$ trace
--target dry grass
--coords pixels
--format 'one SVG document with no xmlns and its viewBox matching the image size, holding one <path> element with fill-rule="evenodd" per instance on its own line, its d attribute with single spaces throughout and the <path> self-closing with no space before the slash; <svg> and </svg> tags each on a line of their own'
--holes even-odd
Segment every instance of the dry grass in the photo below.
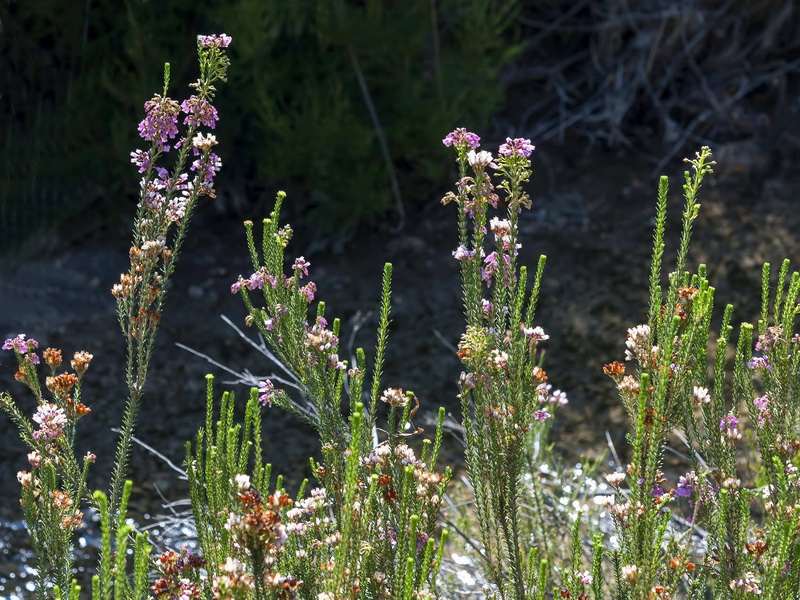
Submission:
<svg viewBox="0 0 800 600">
<path fill-rule="evenodd" d="M 528 2 L 519 19 L 526 50 L 506 79 L 512 93 L 523 91 L 526 108 L 515 122 L 498 123 L 500 130 L 513 130 L 537 140 L 562 139 L 573 133 L 594 143 L 659 149 L 657 171 L 686 146 L 709 145 L 717 147 L 732 140 L 755 139 L 768 149 L 778 142 L 800 148 L 800 134 L 791 127 L 800 114 L 800 36 L 800 16 L 794 3 L 765 0 L 741 0 L 685 2 L 658 0 L 648 3 L 633 3 L 628 0 L 551 0 L 543 2 Z"/>
</svg>

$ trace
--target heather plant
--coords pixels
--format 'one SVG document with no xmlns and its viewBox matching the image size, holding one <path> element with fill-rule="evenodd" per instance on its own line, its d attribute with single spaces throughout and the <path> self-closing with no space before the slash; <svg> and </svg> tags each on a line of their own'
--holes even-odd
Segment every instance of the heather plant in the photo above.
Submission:
<svg viewBox="0 0 800 600">
<path fill-rule="evenodd" d="M 224 79 L 229 62 L 225 54 L 230 36 L 198 36 L 199 80 L 191 86 L 195 92 L 181 104 L 168 97 L 170 68 L 165 66 L 163 91 L 145 103 L 146 117 L 138 126 L 139 134 L 151 147 L 131 153 L 132 160 L 142 175 L 138 208 L 134 222 L 130 269 L 111 290 L 117 301 L 120 327 L 127 346 L 125 373 L 128 392 L 108 495 L 100 491 L 89 495 L 86 489 L 87 469 L 96 457 L 89 452 L 80 462 L 75 456 L 76 421 L 90 411 L 81 401 L 81 381 L 93 356 L 85 351 L 76 353 L 70 364 L 75 373 L 56 373 L 62 362 L 61 350 L 49 348 L 41 352 L 50 373 L 45 382 L 51 398 L 45 396 L 40 386 L 38 342 L 23 335 L 7 340 L 2 348 L 14 350 L 19 366 L 16 377 L 31 390 L 38 404 L 32 424 L 8 394 L 2 394 L 0 405 L 18 425 L 23 442 L 31 449 L 28 459 L 32 470 L 18 473 L 22 489 L 21 503 L 36 555 L 38 598 L 78 594 L 72 575 L 72 534 L 82 523 L 81 504 L 86 500 L 100 513 L 102 546 L 92 591 L 94 599 L 142 597 L 146 590 L 149 546 L 145 534 L 138 534 L 135 541 L 134 576 L 131 583 L 124 575 L 127 545 L 131 529 L 126 523 L 126 508 L 131 486 L 125 480 L 132 441 L 166 294 L 191 216 L 200 197 L 214 195 L 213 180 L 222 163 L 212 149 L 216 143 L 215 136 L 198 131 L 202 127 L 214 127 L 219 116 L 212 104 L 216 82 Z M 172 171 L 157 164 L 174 147 L 176 154 Z M 179 135 L 178 121 L 182 112 L 185 131 Z"/>
<path fill-rule="evenodd" d="M 797 340 L 791 341 L 797 311 L 798 273 L 793 274 L 787 290 L 788 261 L 782 265 L 772 304 L 770 300 L 769 264 L 764 266 L 762 317 L 758 326 L 757 357 L 751 354 L 753 327 L 745 322 L 741 326 L 730 376 L 726 367 L 726 349 L 733 331 L 731 305 L 725 309 L 712 363 L 708 354 L 714 288 L 709 285 L 704 264 L 692 274 L 685 269 L 692 224 L 700 208 L 696 198 L 704 176 L 711 172 L 710 150 L 703 148 L 690 163 L 693 171 L 685 175 L 683 225 L 675 270 L 668 275 L 666 288 L 661 283 L 667 180 L 662 178 L 659 189 L 650 286 L 651 298 L 647 323 L 629 329 L 624 359 L 636 367 L 631 375 L 619 361 L 607 365 L 604 370 L 614 379 L 631 422 L 631 460 L 624 471 L 608 476 L 617 493 L 615 502 L 608 504 L 616 527 L 619 547 L 611 552 L 618 593 L 631 598 L 671 598 L 682 592 L 689 598 L 704 598 L 709 586 L 714 598 L 744 598 L 756 595 L 772 598 L 797 598 L 800 549 L 798 506 Z M 668 491 L 662 467 L 670 435 L 680 431 L 692 469 L 678 478 L 677 486 Z M 687 526 L 681 531 L 674 526 L 676 515 L 685 514 Z M 743 440 L 742 425 L 746 418 L 751 424 L 749 440 Z M 743 457 L 751 463 L 751 472 L 741 468 Z M 630 481 L 627 491 L 621 487 L 624 479 Z"/>
<path fill-rule="evenodd" d="M 540 346 L 549 337 L 535 321 L 544 257 L 531 278 L 519 259 L 520 211 L 533 205 L 522 187 L 531 175 L 531 141 L 508 138 L 495 155 L 480 149 L 480 137 L 459 127 L 443 140 L 455 149 L 459 180 L 442 201 L 456 207 L 465 328 L 456 352 L 464 367 L 457 384 L 462 413 L 457 429 L 464 440 L 470 508 L 462 512 L 445 492 L 452 472 L 436 467 L 446 418 L 441 408 L 432 437 L 415 424 L 421 401 L 414 393 L 382 384 L 391 313 L 391 264 L 384 267 L 374 356 L 341 346 L 341 320 L 327 317 L 304 256 L 286 260 L 292 229 L 279 223 L 283 192 L 257 237 L 253 222 L 244 223 L 253 272 L 232 284 L 247 308 L 246 324 L 257 329 L 294 391 L 275 388 L 276 376 L 258 381 L 245 403 L 243 422 L 237 422 L 235 396 L 225 391 L 217 401 L 212 376 L 207 379 L 205 420 L 194 441 L 186 444 L 186 472 L 199 550 L 169 549 L 152 558 L 151 542 L 126 519 L 132 484 L 124 478 L 168 286 L 192 213 L 201 195 L 214 196 L 213 179 L 221 164 L 213 150 L 215 138 L 198 130 L 215 126 L 214 83 L 226 77 L 228 36 L 198 36 L 201 75 L 190 98 L 179 104 L 168 97 L 169 66 L 162 93 L 147 102 L 139 133 L 151 146 L 131 154 L 142 176 L 129 268 L 113 288 L 127 350 L 126 375 L 129 392 L 108 493 L 87 491 L 87 473 L 95 455 L 75 456 L 77 421 L 90 412 L 82 400 L 82 382 L 93 355 L 78 351 L 69 362 L 73 372 L 61 372 L 62 353 L 21 335 L 4 341 L 19 363 L 16 378 L 30 389 L 38 405 L 31 420 L 7 393 L 0 394 L 0 405 L 17 425 L 29 452 L 30 471 L 18 472 L 23 510 L 36 556 L 37 598 L 79 598 L 81 589 L 73 579 L 73 536 L 88 506 L 99 515 L 101 550 L 91 590 L 93 599 L 164 598 L 260 599 L 435 598 L 447 592 L 440 577 L 448 536 L 442 525 L 442 506 L 458 531 L 472 551 L 474 573 L 461 578 L 480 584 L 486 597 L 507 600 L 557 598 L 630 600 L 800 598 L 800 414 L 800 334 L 794 332 L 800 305 L 800 275 L 784 261 L 773 284 L 769 265 L 764 265 L 760 322 L 740 325 L 732 362 L 726 352 L 733 336 L 732 307 L 725 307 L 716 341 L 711 334 L 714 294 L 704 264 L 689 271 L 689 248 L 702 183 L 714 165 L 707 147 L 697 153 L 685 175 L 683 220 L 674 269 L 663 275 L 668 181 L 660 179 L 646 321 L 627 330 L 625 361 L 606 364 L 631 424 L 625 463 L 599 483 L 593 480 L 599 464 L 563 469 L 550 451 L 553 418 L 567 396 L 549 384 Z M 317 431 L 323 460 L 311 463 L 319 487 L 304 482 L 293 499 L 262 454 L 262 410 L 272 406 L 292 412 Z M 685 473 L 666 472 L 665 455 L 676 443 L 685 456 Z M 173 149 L 176 163 L 171 171 L 156 165 Z M 41 361 L 49 371 L 41 386 Z"/>
<path fill-rule="evenodd" d="M 545 260 L 540 259 L 531 290 L 527 289 L 527 268 L 517 268 L 518 244 L 518 219 L 523 207 L 530 208 L 531 202 L 521 185 L 530 177 L 530 155 L 534 148 L 528 139 L 509 139 L 501 146 L 497 159 L 485 150 L 478 151 L 479 137 L 462 129 L 457 129 L 444 140 L 445 146 L 455 146 L 460 177 L 455 192 L 445 196 L 443 203 L 455 203 L 458 210 L 459 247 L 453 254 L 460 261 L 466 329 L 459 344 L 458 355 L 465 368 L 459 379 L 467 466 L 475 497 L 475 510 L 491 581 L 500 597 L 530 598 L 539 596 L 545 587 L 537 549 L 525 547 L 520 515 L 523 498 L 521 480 L 526 467 L 525 450 L 528 436 L 542 437 L 554 407 L 567 401 L 565 394 L 552 394 L 537 351 L 539 343 L 548 339 L 543 329 L 532 324 Z M 495 190 L 505 192 L 506 218 L 488 218 L 488 207 L 498 208 L 500 199 Z M 489 226 L 494 238 L 494 251 L 487 254 L 484 248 Z M 496 188 L 492 182 L 489 169 L 497 170 L 503 180 Z"/>
<path fill-rule="evenodd" d="M 86 480 L 90 464 L 94 462 L 95 456 L 89 452 L 81 459 L 75 456 L 74 449 L 77 421 L 90 411 L 81 401 L 81 382 L 93 356 L 87 352 L 77 352 L 69 363 L 75 373 L 56 373 L 63 360 L 61 350 L 50 348 L 43 351 L 42 357 L 49 371 L 43 391 L 38 370 L 41 360 L 36 351 L 39 343 L 34 339 L 21 334 L 4 342 L 3 349 L 14 351 L 19 367 L 14 377 L 26 385 L 36 398 L 37 408 L 31 420 L 27 418 L 7 393 L 0 394 L 0 405 L 18 425 L 21 438 L 30 450 L 28 458 L 32 471 L 21 471 L 16 475 L 21 487 L 21 505 L 34 551 L 37 557 L 37 584 L 41 596 L 49 583 L 67 591 L 72 579 L 73 558 L 72 554 L 73 532 L 82 524 L 83 516 L 80 506 L 87 496 Z"/>
<path fill-rule="evenodd" d="M 692 226 L 700 207 L 696 197 L 713 164 L 707 147 L 689 161 L 693 171 L 685 173 L 683 221 L 675 268 L 662 283 L 668 180 L 660 179 L 647 322 L 629 329 L 625 357 L 632 369 L 617 361 L 604 367 L 615 382 L 631 423 L 629 463 L 619 472 L 608 474 L 604 493 L 596 497 L 613 523 L 614 535 L 605 540 L 595 518 L 582 523 L 583 513 L 573 514 L 571 552 L 548 545 L 550 517 L 522 507 L 539 506 L 554 494 L 524 461 L 539 449 L 553 407 L 566 399 L 550 391 L 535 348 L 547 335 L 532 323 L 544 257 L 529 293 L 525 292 L 526 269 L 517 267 L 517 214 L 528 201 L 518 184 L 528 176 L 530 147 L 528 140 L 506 140 L 498 158 L 478 149 L 479 137 L 459 128 L 443 141 L 456 148 L 460 176 L 456 191 L 443 199 L 458 206 L 460 244 L 454 255 L 461 263 L 467 325 L 457 353 L 466 367 L 460 378 L 465 452 L 483 561 L 492 596 L 515 599 L 549 597 L 553 588 L 564 598 L 702 598 L 710 591 L 716 598 L 797 597 L 799 535 L 797 492 L 797 336 L 793 333 L 800 276 L 793 273 L 787 285 L 788 261 L 782 265 L 774 298 L 770 303 L 769 264 L 765 268 L 756 356 L 751 356 L 753 326 L 742 324 L 733 365 L 726 364 L 726 350 L 732 331 L 732 306 L 725 307 L 714 357 L 709 357 L 714 288 L 709 285 L 704 264 L 691 274 L 686 268 Z M 691 469 L 668 490 L 663 459 L 675 435 L 682 440 Z M 507 219 L 488 218 L 487 211 L 500 205 L 495 189 L 506 192 Z M 754 433 L 743 443 L 740 423 L 749 418 Z M 484 247 L 489 229 L 494 235 L 495 250 L 488 254 Z M 501 175 L 501 183 L 494 188 L 489 168 Z M 751 471 L 740 472 L 742 458 L 750 461 Z"/>
<path fill-rule="evenodd" d="M 299 402 L 268 380 L 262 381 L 251 397 L 248 413 L 252 415 L 252 425 L 244 429 L 257 432 L 257 402 L 290 410 L 318 431 L 324 462 L 311 464 L 321 486 L 289 512 L 287 552 L 279 555 L 274 565 L 287 565 L 294 576 L 302 575 L 305 593 L 320 592 L 335 598 L 361 590 L 366 597 L 407 597 L 433 592 L 442 549 L 436 542 L 440 503 L 451 474 L 447 468 L 443 474 L 434 472 L 441 442 L 444 410 L 440 409 L 434 439 L 423 439 L 419 459 L 408 440 L 424 432 L 412 422 L 421 404 L 413 392 L 380 387 L 390 319 L 391 264 L 385 265 L 376 347 L 369 392 L 363 389 L 368 370 L 365 351 L 357 348 L 351 368 L 339 353 L 340 320 L 334 319 L 329 327 L 323 302 L 318 302 L 313 319 L 308 312 L 318 290 L 312 281 L 301 284 L 311 264 L 301 256 L 291 262 L 291 276 L 284 273 L 284 252 L 293 231 L 287 226 L 279 227 L 278 215 L 285 195 L 280 193 L 270 217 L 264 220 L 261 242 L 257 246 L 252 223 L 245 223 L 253 271 L 249 278 L 239 277 L 230 290 L 241 295 L 249 312 L 245 323 L 256 327 L 304 397 Z M 266 493 L 268 482 L 256 456 L 252 480 L 260 482 L 259 493 Z M 212 535 L 223 549 L 230 538 L 217 525 Z M 386 430 L 377 428 L 380 405 L 388 407 Z M 254 305 L 249 293 L 259 291 L 264 304 Z M 330 521 L 320 523 L 318 513 L 329 513 Z M 207 482 L 196 490 L 210 489 Z M 201 460 L 199 453 L 188 464 Z M 314 515 L 311 524 L 303 515 Z M 342 415 L 345 403 L 349 417 Z"/>
<path fill-rule="evenodd" d="M 420 597 L 433 592 L 444 548 L 444 534 L 438 544 L 434 537 L 441 495 L 450 475 L 435 475 L 405 444 L 383 443 L 365 455 L 362 450 L 362 438 L 369 435 L 363 405 L 357 404 L 349 419 L 350 441 L 344 457 L 344 491 L 338 499 L 323 485 L 305 494 L 307 482 L 303 483 L 295 501 L 289 498 L 279 476 L 271 487 L 271 466 L 261 463 L 260 411 L 263 407 L 256 389 L 252 389 L 243 426 L 233 424 L 233 395 L 223 394 L 218 422 L 213 423 L 213 392 L 209 376 L 207 425 L 198 432 L 196 448 L 187 445 L 187 473 L 190 485 L 192 508 L 204 559 L 207 587 L 216 598 L 310 597 Z M 433 462 L 436 458 L 423 451 L 422 459 Z"/>
</svg>

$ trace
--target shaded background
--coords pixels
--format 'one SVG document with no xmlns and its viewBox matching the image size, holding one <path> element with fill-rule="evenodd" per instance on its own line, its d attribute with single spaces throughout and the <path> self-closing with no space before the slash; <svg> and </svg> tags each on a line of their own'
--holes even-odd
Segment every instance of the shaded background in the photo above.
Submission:
<svg viewBox="0 0 800 600">
<path fill-rule="evenodd" d="M 358 227 L 399 222 L 398 205 L 411 212 L 430 200 L 451 177 L 450 162 L 438 141 L 457 125 L 500 139 L 509 134 L 599 151 L 613 148 L 645 153 L 656 173 L 696 146 L 748 142 L 736 167 L 760 175 L 767 165 L 790 164 L 797 151 L 797 78 L 800 67 L 800 18 L 796 1 L 653 1 L 637 7 L 624 0 L 414 0 L 410 2 L 323 0 L 158 0 L 4 1 L 0 9 L 0 154 L 0 212 L 3 248 L 51 249 L 129 222 L 138 177 L 125 158 L 141 144 L 135 134 L 144 101 L 161 89 L 163 62 L 171 62 L 173 96 L 183 99 L 197 73 L 192 41 L 197 33 L 226 32 L 233 36 L 229 82 L 221 86 L 217 104 L 222 118 L 217 135 L 224 164 L 215 211 L 221 215 L 249 215 L 267 210 L 277 188 L 290 192 L 290 218 L 312 224 L 316 243 L 341 247 Z"/>
<path fill-rule="evenodd" d="M 220 313 L 241 324 L 244 310 L 227 289 L 239 273 L 249 274 L 241 220 L 264 217 L 278 188 L 290 192 L 284 215 L 297 232 L 289 253 L 306 255 L 330 315 L 341 315 L 348 331 L 365 317 L 351 344 L 371 350 L 382 262 L 395 263 L 393 327 L 385 385 L 414 389 L 429 412 L 441 404 L 457 412 L 454 385 L 460 365 L 448 347 L 461 333 L 453 208 L 437 204 L 455 179 L 452 153 L 440 145 L 445 134 L 459 125 L 480 133 L 491 150 L 509 134 L 534 140 L 533 210 L 522 215 L 523 261 L 532 266 L 541 252 L 549 255 L 538 320 L 551 335 L 546 362 L 554 386 L 566 389 L 573 403 L 557 424 L 556 442 L 568 461 L 601 451 L 606 428 L 622 446 L 625 417 L 601 365 L 621 358 L 626 329 L 645 317 L 648 255 L 657 174 L 672 176 L 669 231 L 675 234 L 680 215 L 680 159 L 704 144 L 712 146 L 719 166 L 703 192 L 691 263 L 706 262 L 721 305 L 733 301 L 740 319 L 757 318 L 761 261 L 800 255 L 797 162 L 800 145 L 800 14 L 796 1 L 650 2 L 643 8 L 621 0 L 565 1 L 416 0 L 407 2 L 295 0 L 182 1 L 41 0 L 0 3 L 0 228 L 0 332 L 4 339 L 23 331 L 46 345 L 95 353 L 84 396 L 94 411 L 82 424 L 81 443 L 101 457 L 94 471 L 100 485 L 108 471 L 125 392 L 120 369 L 123 348 L 109 289 L 127 267 L 127 243 L 139 176 L 127 156 L 141 145 L 135 134 L 144 101 L 161 89 L 163 62 L 171 62 L 173 97 L 183 100 L 196 73 L 194 42 L 197 33 L 225 32 L 233 37 L 229 82 L 219 86 L 217 136 L 224 167 L 217 180 L 218 196 L 196 214 L 167 304 L 138 435 L 178 465 L 204 411 L 204 373 L 222 371 L 174 346 L 185 343 L 231 366 L 266 375 L 274 370 L 221 321 Z M 294 485 L 306 472 L 307 456 L 317 450 L 309 431 L 291 417 L 270 411 L 264 448 Z M 159 493 L 174 500 L 186 492 L 161 459 L 137 448 L 132 471 L 139 484 L 131 505 L 139 515 L 158 511 Z M 18 496 L 13 472 L 25 466 L 25 453 L 8 419 L 0 416 L 0 460 L 8 474 L 0 483 L 3 498 Z M 27 395 L 13 380 L 9 355 L 0 357 L 0 385 L 32 411 Z M 16 519 L 16 502 L 7 502 L 0 516 Z M 446 460 L 459 462 L 459 447 L 452 442 Z"/>
</svg>

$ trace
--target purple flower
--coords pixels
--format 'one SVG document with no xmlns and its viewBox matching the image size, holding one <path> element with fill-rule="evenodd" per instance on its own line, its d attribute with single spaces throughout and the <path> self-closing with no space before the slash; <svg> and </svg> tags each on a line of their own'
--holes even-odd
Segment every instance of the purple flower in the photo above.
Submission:
<svg viewBox="0 0 800 600">
<path fill-rule="evenodd" d="M 187 115 L 182 123 L 196 127 L 202 124 L 213 129 L 216 125 L 216 121 L 219 119 L 217 111 L 208 101 L 193 95 L 183 102 L 180 107 L 183 112 Z"/>
<path fill-rule="evenodd" d="M 541 422 L 545 421 L 552 416 L 551 414 L 545 411 L 539 410 L 538 410 L 533 414 L 533 418 Z"/>
<path fill-rule="evenodd" d="M 203 48 L 224 48 L 228 47 L 232 40 L 231 36 L 229 36 L 223 33 L 224 34 L 204 35 L 198 35 L 197 38 L 199 45 Z"/>
<path fill-rule="evenodd" d="M 159 149 L 165 151 L 169 150 L 167 142 L 179 134 L 176 125 L 180 108 L 177 102 L 168 98 L 157 95 L 144 104 L 146 114 L 145 119 L 140 122 L 138 129 L 140 136 L 144 139 L 152 142 Z"/>
<path fill-rule="evenodd" d="M 416 545 L 417 550 L 423 550 L 427 544 L 429 537 L 427 533 L 421 532 L 417 532 Z"/>
<path fill-rule="evenodd" d="M 139 173 L 143 173 L 153 166 L 151 154 L 149 150 L 136 150 L 131 153 L 131 162 L 135 164 L 138 168 Z"/>
<path fill-rule="evenodd" d="M 308 268 L 311 264 L 302 256 L 295 259 L 292 269 L 297 273 L 299 278 L 303 275 L 308 275 Z"/>
<path fill-rule="evenodd" d="M 456 260 L 462 261 L 466 261 L 474 259 L 476 253 L 467 249 L 464 245 L 460 245 L 452 254 Z"/>
<path fill-rule="evenodd" d="M 473 150 L 479 146 L 480 142 L 480 137 L 473 133 L 469 132 L 464 128 L 457 128 L 446 136 L 443 140 L 443 144 L 447 147 L 455 146 L 458 148 L 467 148 Z"/>
<path fill-rule="evenodd" d="M 691 471 L 685 475 L 680 477 L 678 485 L 675 491 L 676 496 L 685 497 L 690 497 L 697 488 L 697 477 L 695 471 Z"/>
<path fill-rule="evenodd" d="M 740 420 L 732 414 L 729 414 L 722 418 L 720 422 L 720 430 L 725 432 L 725 435 L 732 444 L 741 439 L 742 434 L 738 432 L 737 427 Z"/>
<path fill-rule="evenodd" d="M 754 405 L 758 411 L 756 417 L 758 425 L 762 427 L 772 419 L 772 413 L 770 407 L 772 403 L 773 399 L 769 394 L 754 399 Z"/>
<path fill-rule="evenodd" d="M 220 171 L 222 164 L 221 159 L 214 153 L 209 153 L 207 160 L 204 162 L 200 159 L 194 161 L 190 167 L 191 171 L 196 171 L 200 170 L 201 174 L 201 183 L 211 186 L 213 183 L 214 176 Z"/>
<path fill-rule="evenodd" d="M 496 271 L 499 265 L 498 260 L 498 256 L 497 252 L 492 252 L 483 260 L 486 265 L 488 270 L 492 271 L 492 272 Z"/>
<path fill-rule="evenodd" d="M 304 296 L 307 303 L 311 303 L 314 299 L 317 288 L 316 284 L 314 282 L 310 282 L 299 289 L 300 294 Z"/>
<path fill-rule="evenodd" d="M 773 366 L 769 364 L 769 360 L 767 356 L 760 356 L 756 357 L 753 357 L 750 362 L 746 363 L 749 368 L 754 370 L 759 369 L 765 369 L 771 371 L 773 370 Z"/>
<path fill-rule="evenodd" d="M 499 149 L 499 154 L 506 156 L 511 156 L 516 155 L 524 157 L 528 157 L 535 148 L 529 139 L 521 138 L 516 138 L 512 140 L 511 138 L 506 138 L 506 143 L 502 144 Z"/>
<path fill-rule="evenodd" d="M 174 191 L 184 191 L 189 188 L 188 179 L 188 174 L 182 173 L 175 178 L 171 178 L 169 173 L 166 169 L 159 167 L 154 167 L 157 177 L 152 179 L 143 178 L 141 181 L 143 204 L 152 211 L 160 214 L 165 207 L 165 200 L 163 192 L 171 189 Z M 174 197 L 172 202 L 176 202 L 186 203 L 186 198 L 176 200 Z M 174 212 L 176 207 L 167 205 L 168 212 Z"/>
<path fill-rule="evenodd" d="M 262 289 L 265 282 L 269 282 L 272 288 L 275 288 L 277 283 L 275 277 L 267 273 L 263 268 L 258 271 L 253 273 L 246 282 L 248 290 Z"/>
<path fill-rule="evenodd" d="M 754 399 L 754 405 L 761 411 L 767 409 L 769 405 L 771 400 L 768 394 Z"/>
<path fill-rule="evenodd" d="M 783 328 L 780 326 L 773 326 L 767 328 L 765 332 L 759 337 L 755 347 L 756 350 L 767 354 L 773 349 L 778 342 L 785 342 L 783 334 Z"/>
<path fill-rule="evenodd" d="M 25 340 L 27 334 L 19 334 L 14 338 L 6 339 L 2 347 L 5 350 L 15 350 L 22 354 L 24 354 L 33 349 L 38 348 L 38 342 L 33 338 Z"/>
<path fill-rule="evenodd" d="M 272 400 L 279 391 L 280 390 L 275 390 L 274 385 L 270 380 L 259 381 L 259 386 L 258 391 L 260 395 L 258 399 L 261 404 L 265 406 L 272 406 Z"/>
</svg>

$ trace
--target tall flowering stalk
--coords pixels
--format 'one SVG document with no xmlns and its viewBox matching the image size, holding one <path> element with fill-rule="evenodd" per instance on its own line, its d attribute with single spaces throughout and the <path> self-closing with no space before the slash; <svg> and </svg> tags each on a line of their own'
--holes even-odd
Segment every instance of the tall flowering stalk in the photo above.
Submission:
<svg viewBox="0 0 800 600">
<path fill-rule="evenodd" d="M 124 521 L 131 485 L 124 482 L 133 435 L 167 289 L 193 211 L 201 195 L 214 195 L 213 180 L 222 163 L 212 150 L 217 140 L 199 131 L 199 127 L 215 127 L 218 116 L 211 102 L 215 92 L 214 83 L 224 79 L 229 62 L 224 51 L 232 39 L 224 35 L 198 36 L 197 43 L 201 76 L 192 86 L 196 92 L 181 104 L 168 97 L 169 65 L 165 66 L 164 91 L 145 103 L 146 118 L 139 124 L 139 134 L 150 143 L 149 149 L 133 151 L 131 155 L 142 176 L 130 256 L 131 268 L 111 290 L 118 303 L 119 322 L 127 343 L 126 378 L 129 390 L 110 486 L 110 500 L 103 492 L 88 495 L 85 485 L 88 467 L 96 458 L 89 452 L 81 463 L 73 456 L 77 420 L 90 411 L 81 400 L 81 381 L 93 356 L 86 352 L 76 353 L 70 364 L 74 372 L 56 373 L 62 361 L 60 350 L 49 348 L 42 353 L 50 372 L 45 385 L 52 398 L 47 400 L 39 383 L 37 341 L 22 334 L 5 342 L 2 349 L 14 350 L 20 367 L 15 377 L 32 391 L 39 405 L 31 423 L 5 392 L 0 397 L 0 405 L 18 425 L 23 440 L 30 446 L 31 471 L 20 471 L 18 478 L 22 486 L 22 503 L 39 565 L 37 595 L 40 599 L 64 593 L 77 598 L 79 589 L 72 579 L 72 532 L 82 524 L 81 502 L 88 499 L 101 513 L 102 544 L 98 572 L 93 581 L 94 598 L 142 597 L 147 580 L 149 546 L 145 535 L 136 536 L 133 586 L 124 575 L 130 527 Z M 156 164 L 173 146 L 178 152 L 172 172 Z M 185 133 L 179 137 L 178 121 L 183 112 Z"/>
<path fill-rule="evenodd" d="M 662 177 L 659 186 L 653 256 L 650 279 L 649 322 L 629 329 L 626 343 L 625 360 L 634 366 L 634 373 L 626 374 L 626 366 L 618 361 L 605 366 L 605 372 L 615 381 L 633 429 L 629 437 L 632 448 L 632 458 L 626 473 L 615 474 L 608 479 L 616 491 L 622 490 L 622 482 L 627 478 L 629 489 L 619 493 L 609 508 L 620 542 L 612 557 L 616 568 L 618 592 L 632 598 L 657 597 L 672 597 L 688 567 L 695 568 L 688 555 L 688 545 L 677 545 L 675 538 L 667 535 L 671 517 L 670 505 L 675 495 L 666 489 L 666 479 L 661 469 L 668 439 L 675 428 L 684 428 L 695 438 L 698 432 L 693 415 L 693 398 L 707 395 L 707 353 L 714 289 L 708 285 L 705 267 L 701 265 L 694 276 L 685 270 L 692 225 L 698 214 L 697 194 L 705 175 L 711 172 L 710 152 L 705 147 L 692 162 L 693 172 L 687 172 L 684 192 L 686 200 L 676 268 L 669 276 L 667 290 L 661 283 L 668 186 L 667 177 Z"/>
<path fill-rule="evenodd" d="M 139 134 L 151 147 L 132 152 L 132 160 L 142 174 L 139 200 L 130 252 L 131 268 L 112 289 L 117 302 L 120 327 L 127 343 L 126 379 L 129 390 L 111 483 L 110 508 L 114 515 L 119 509 L 122 487 L 128 464 L 131 442 L 146 383 L 148 370 L 169 283 L 194 209 L 202 196 L 214 196 L 213 181 L 221 166 L 220 158 L 212 151 L 217 142 L 214 136 L 200 132 L 202 126 L 214 128 L 218 117 L 212 103 L 216 90 L 213 83 L 225 79 L 229 60 L 224 52 L 232 38 L 224 35 L 198 36 L 198 53 L 201 77 L 191 85 L 195 93 L 181 104 L 167 96 L 169 81 L 169 64 L 165 68 L 163 93 L 145 103 L 146 118 L 139 124 Z M 156 165 L 161 157 L 171 150 L 172 145 L 178 151 L 172 171 Z M 179 136 L 178 123 L 182 113 L 185 132 Z"/>
<path fill-rule="evenodd" d="M 117 304 L 120 327 L 127 343 L 126 378 L 129 393 L 126 405 L 111 478 L 109 498 L 105 507 L 106 541 L 115 540 L 118 556 L 125 541 L 119 534 L 126 500 L 124 482 L 127 471 L 132 439 L 145 389 L 149 366 L 168 287 L 193 212 L 201 196 L 214 196 L 214 178 L 221 166 L 220 158 L 212 151 L 217 142 L 214 136 L 200 131 L 201 127 L 214 128 L 219 117 L 212 103 L 216 90 L 214 83 L 225 80 L 229 60 L 224 52 L 232 38 L 222 35 L 198 36 L 197 44 L 200 72 L 198 81 L 190 85 L 195 92 L 181 104 L 167 96 L 170 68 L 165 64 L 163 91 L 144 104 L 146 115 L 138 128 L 141 138 L 151 143 L 148 149 L 132 151 L 131 159 L 142 175 L 138 207 L 134 223 L 129 270 L 112 289 Z M 103 543 L 98 570 L 100 597 L 107 598 L 119 590 L 113 576 L 112 543 Z M 157 163 L 174 147 L 176 155 L 172 172 Z M 181 114 L 184 133 L 180 135 L 178 124 Z"/>
<path fill-rule="evenodd" d="M 455 148 L 460 176 L 456 192 L 447 193 L 442 203 L 454 203 L 458 210 L 459 246 L 452 254 L 460 261 L 466 326 L 457 351 L 464 367 L 459 382 L 466 447 L 466 459 L 474 494 L 483 547 L 494 591 L 500 598 L 532 599 L 544 593 L 546 585 L 535 550 L 529 549 L 520 518 L 523 489 L 521 479 L 527 465 L 525 458 L 530 436 L 543 435 L 556 405 L 567 401 L 565 397 L 552 395 L 537 351 L 539 343 L 549 339 L 541 327 L 532 325 L 545 258 L 541 256 L 531 291 L 527 291 L 527 268 L 517 266 L 519 214 L 532 203 L 521 186 L 530 176 L 530 155 L 534 148 L 528 139 L 507 139 L 496 158 L 479 147 L 479 136 L 459 128 L 445 137 L 444 144 Z M 501 202 L 498 191 L 504 192 L 505 218 L 488 217 L 489 207 L 497 209 Z M 493 238 L 493 251 L 484 250 L 490 231 Z M 493 185 L 491 171 L 500 176 L 500 185 Z"/>
<path fill-rule="evenodd" d="M 731 305 L 725 307 L 713 362 L 713 378 L 708 377 L 711 314 L 714 293 L 702 264 L 693 275 L 685 270 L 692 225 L 698 213 L 697 192 L 713 164 L 708 148 L 703 148 L 690 163 L 693 171 L 685 173 L 683 225 L 675 270 L 669 274 L 666 289 L 661 282 L 666 212 L 667 180 L 661 178 L 650 283 L 651 298 L 648 322 L 628 329 L 625 357 L 633 373 L 618 361 L 605 366 L 605 372 L 614 379 L 632 424 L 632 457 L 626 471 L 608 476 L 617 494 L 609 505 L 620 547 L 612 552 L 618 597 L 631 598 L 705 598 L 710 590 L 715 599 L 795 598 L 800 587 L 800 485 L 798 475 L 798 410 L 800 338 L 794 331 L 800 293 L 800 275 L 793 273 L 787 288 L 788 260 L 781 268 L 774 300 L 770 302 L 769 264 L 763 270 L 762 313 L 754 355 L 751 350 L 753 326 L 742 323 L 730 378 L 725 354 L 733 331 Z M 669 438 L 675 430 L 683 432 L 692 467 L 671 488 L 661 466 Z M 740 465 L 744 455 L 759 467 L 754 487 L 748 486 Z M 686 514 L 685 528 L 676 527 L 675 514 Z M 753 435 L 746 439 L 742 427 L 749 421 Z"/>
</svg>

